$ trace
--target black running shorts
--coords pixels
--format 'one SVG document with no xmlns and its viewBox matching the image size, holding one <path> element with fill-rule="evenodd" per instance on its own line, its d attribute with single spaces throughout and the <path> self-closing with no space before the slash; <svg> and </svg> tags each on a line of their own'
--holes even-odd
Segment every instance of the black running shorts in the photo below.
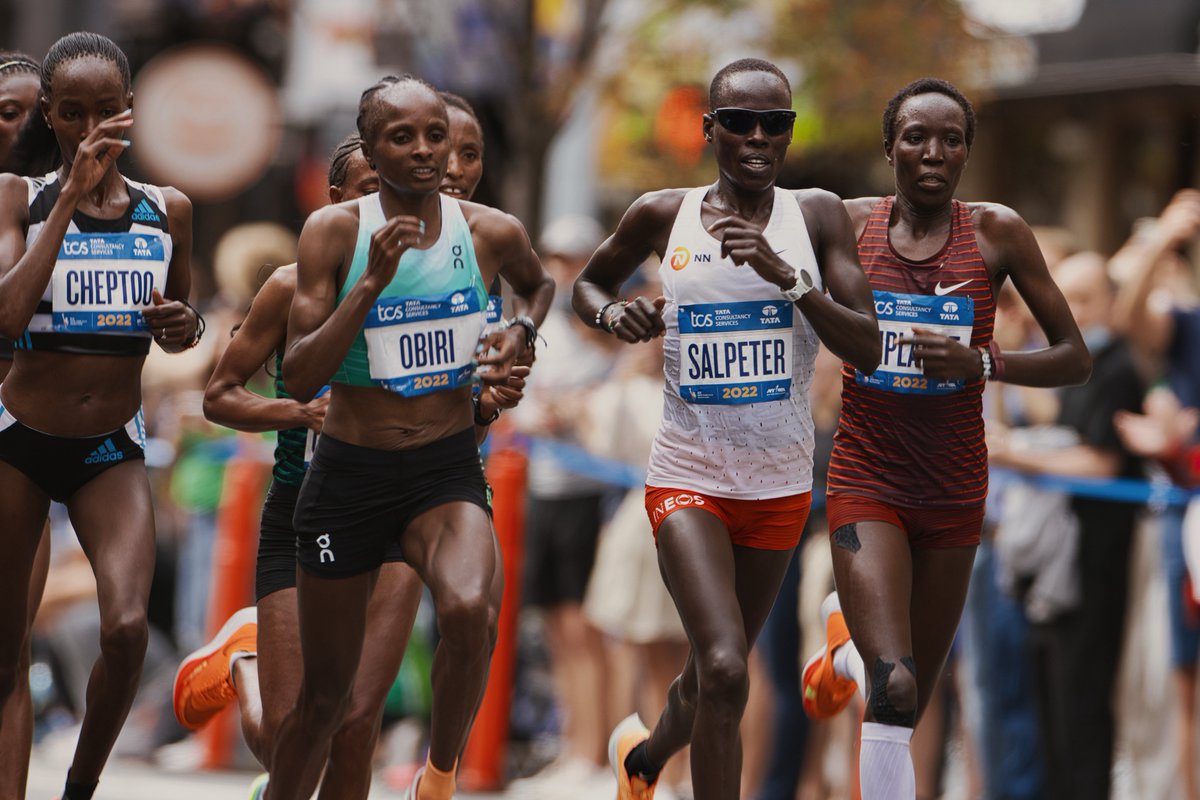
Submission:
<svg viewBox="0 0 1200 800">
<path fill-rule="evenodd" d="M 297 535 L 293 527 L 293 519 L 301 485 L 281 483 L 277 480 L 271 484 L 262 512 L 256 567 L 255 584 L 256 602 L 277 591 L 294 588 L 296 584 L 297 546 Z M 393 542 L 387 547 L 384 562 L 402 562 L 404 558 L 398 542 Z"/>
<path fill-rule="evenodd" d="M 144 461 L 144 429 L 141 410 L 124 428 L 95 436 L 76 438 L 60 437 L 40 432 L 22 424 L 0 406 L 0 459 L 23 473 L 54 501 L 65 502 L 81 487 L 108 469 L 128 461 Z"/>
<path fill-rule="evenodd" d="M 491 513 L 487 489 L 473 428 L 418 448 L 396 451 L 380 450 L 342 442 L 324 432 L 319 438 L 311 464 L 301 488 L 294 517 L 299 563 L 307 572 L 324 577 L 346 577 L 374 570 L 384 562 L 389 546 L 396 543 L 412 520 L 429 509 L 452 502 L 471 502 Z"/>
</svg>

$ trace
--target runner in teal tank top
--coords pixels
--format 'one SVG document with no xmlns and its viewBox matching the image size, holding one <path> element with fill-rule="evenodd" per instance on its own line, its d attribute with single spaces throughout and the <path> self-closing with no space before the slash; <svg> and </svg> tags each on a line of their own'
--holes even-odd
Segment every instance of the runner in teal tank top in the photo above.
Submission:
<svg viewBox="0 0 1200 800">
<path fill-rule="evenodd" d="M 438 196 L 450 153 L 447 109 L 435 90 L 420 80 L 407 78 L 383 81 L 363 94 L 358 121 L 365 151 L 382 181 L 378 201 L 342 203 L 314 213 L 302 234 L 284 370 L 287 389 L 303 401 L 329 381 L 333 386 L 328 414 L 293 518 L 299 541 L 298 585 L 303 677 L 296 705 L 277 732 L 268 797 L 275 799 L 308 797 L 320 779 L 321 758 L 344 714 L 363 647 L 367 600 L 385 549 L 394 541 L 431 591 L 442 637 L 434 661 L 430 758 L 413 783 L 422 800 L 450 798 L 455 784 L 454 772 L 484 687 L 503 582 L 472 421 L 484 420 L 471 398 L 476 375 L 488 386 L 505 382 L 549 305 L 554 285 L 534 255 L 522 225 L 500 211 Z M 490 331 L 481 343 L 488 288 L 499 274 L 512 286 L 516 316 L 509 327 Z"/>
</svg>

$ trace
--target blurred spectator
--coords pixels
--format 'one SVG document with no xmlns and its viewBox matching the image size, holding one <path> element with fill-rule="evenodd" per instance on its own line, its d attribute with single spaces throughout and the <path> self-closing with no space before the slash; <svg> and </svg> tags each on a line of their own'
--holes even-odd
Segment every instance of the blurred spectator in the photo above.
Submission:
<svg viewBox="0 0 1200 800">
<path fill-rule="evenodd" d="M 1075 496 L 1069 505 L 1081 532 L 1074 565 L 1079 583 L 1079 600 L 1075 607 L 1032 625 L 1039 705 L 1046 747 L 1048 795 L 1055 798 L 1103 798 L 1109 796 L 1114 738 L 1113 694 L 1124 629 L 1129 573 L 1128 563 L 1138 506 Z M 1140 409 L 1143 390 L 1128 344 L 1111 329 L 1116 290 L 1107 272 L 1105 258 L 1095 253 L 1082 253 L 1065 260 L 1054 273 L 1095 361 L 1089 383 L 1061 390 L 1058 424 L 1077 433 L 1080 443 L 1050 451 L 1023 450 L 998 429 L 988 439 L 993 463 L 1039 474 L 1097 478 L 1134 477 L 1140 475 L 1140 462 L 1123 447 L 1113 424 L 1116 412 Z"/>
<path fill-rule="evenodd" d="M 516 783 L 511 791 L 522 797 L 561 797 L 564 787 L 575 787 L 602 774 L 601 766 L 607 763 L 604 653 L 601 635 L 582 613 L 582 601 L 593 566 L 607 484 L 574 472 L 556 457 L 534 446 L 531 450 L 525 555 L 525 604 L 544 612 L 544 627 L 560 718 L 562 751 L 556 762 L 533 778 Z M 578 446 L 581 441 L 581 426 L 594 402 L 594 392 L 609 375 L 612 362 L 611 346 L 600 333 L 584 326 L 570 308 L 572 283 L 604 236 L 601 227 L 589 217 L 567 216 L 553 221 L 544 231 L 538 252 L 556 283 L 555 301 L 539 331 L 546 344 L 538 348 L 537 361 L 525 392 L 525 399 L 512 416 L 517 427 L 527 435 Z"/>
<path fill-rule="evenodd" d="M 1172 460 L 1163 447 L 1170 446 L 1179 451 L 1195 440 L 1194 425 L 1191 432 L 1182 429 L 1200 406 L 1200 307 L 1196 302 L 1193 273 L 1181 252 L 1200 235 L 1200 191 L 1189 189 L 1177 193 L 1158 219 L 1144 224 L 1113 258 L 1113 265 L 1123 279 L 1116 308 L 1116 324 L 1148 363 L 1160 366 L 1171 396 L 1159 391 L 1147 398 L 1145 418 L 1124 417 L 1121 429 L 1127 444 L 1139 454 Z M 1183 546 L 1184 507 L 1171 505 L 1161 513 L 1161 552 L 1167 585 L 1169 622 L 1171 630 L 1171 661 L 1180 709 L 1179 724 L 1180 769 L 1187 800 L 1200 800 L 1200 780 L 1196 774 L 1197 664 L 1200 659 L 1200 618 L 1188 605 L 1188 575 Z M 1159 442 L 1147 439 L 1157 435 Z"/>
<path fill-rule="evenodd" d="M 962 683 L 969 730 L 979 758 L 983 798 L 990 800 L 1033 800 L 1044 796 L 1044 772 L 1028 623 L 1020 601 L 1001 584 L 996 543 L 1005 535 L 1000 525 L 1006 502 L 1006 489 L 1015 477 L 1005 471 L 993 471 L 989 480 L 989 494 L 981 543 L 977 552 L 962 625 L 966 678 Z M 984 412 L 988 427 L 1010 430 L 1052 423 L 1059 413 L 1054 391 L 1003 383 L 989 384 L 984 397 Z M 1009 283 L 998 296 L 994 336 L 1003 351 L 1021 351 L 1046 345 L 1032 314 Z"/>
</svg>

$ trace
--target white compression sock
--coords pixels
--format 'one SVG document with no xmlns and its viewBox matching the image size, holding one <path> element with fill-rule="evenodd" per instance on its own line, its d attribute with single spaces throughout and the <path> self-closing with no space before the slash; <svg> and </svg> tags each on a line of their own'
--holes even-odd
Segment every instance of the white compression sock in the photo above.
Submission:
<svg viewBox="0 0 1200 800">
<path fill-rule="evenodd" d="M 914 730 L 910 728 L 863 721 L 861 735 L 860 770 L 861 800 L 915 800 L 915 775 L 909 745 Z"/>
<path fill-rule="evenodd" d="M 865 669 L 863 661 L 851 639 L 834 651 L 832 660 L 834 669 L 837 675 L 855 681 L 857 685 L 861 698 L 865 701 L 867 697 L 868 687 L 865 677 Z"/>
</svg>

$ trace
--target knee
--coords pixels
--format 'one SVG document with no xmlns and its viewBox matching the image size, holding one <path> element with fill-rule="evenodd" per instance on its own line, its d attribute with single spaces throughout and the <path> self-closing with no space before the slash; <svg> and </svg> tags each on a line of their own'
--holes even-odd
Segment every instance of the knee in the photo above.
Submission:
<svg viewBox="0 0 1200 800">
<path fill-rule="evenodd" d="M 101 623 L 101 650 L 106 657 L 115 657 L 134 662 L 140 662 L 144 656 L 148 645 L 149 633 L 148 621 L 145 612 L 140 609 L 119 614 L 112 619 Z"/>
<path fill-rule="evenodd" d="M 476 647 L 489 641 L 488 637 L 492 630 L 492 626 L 498 624 L 498 613 L 492 614 L 487 593 L 456 591 L 448 593 L 440 599 L 437 609 L 438 630 L 445 642 L 453 648 Z"/>
<path fill-rule="evenodd" d="M 348 705 L 350 691 L 348 687 L 341 691 L 326 686 L 318 688 L 306 682 L 301 689 L 298 706 L 307 729 L 327 733 L 336 729 L 342 721 Z"/>
<path fill-rule="evenodd" d="M 370 764 L 379 736 L 381 722 L 377 714 L 360 712 L 353 710 L 346 715 L 333 738 L 330 756 L 331 761 L 347 770 L 370 769 Z"/>
<path fill-rule="evenodd" d="M 704 654 L 699 660 L 699 691 L 706 701 L 716 703 L 722 706 L 739 709 L 744 707 L 748 694 L 749 681 L 746 653 L 732 648 L 719 648 Z"/>
<path fill-rule="evenodd" d="M 911 657 L 904 656 L 895 661 L 888 661 L 878 656 L 872 668 L 870 694 L 867 704 L 867 714 L 873 722 L 906 727 L 915 727 L 918 704 L 918 689 L 914 663 Z"/>
</svg>

